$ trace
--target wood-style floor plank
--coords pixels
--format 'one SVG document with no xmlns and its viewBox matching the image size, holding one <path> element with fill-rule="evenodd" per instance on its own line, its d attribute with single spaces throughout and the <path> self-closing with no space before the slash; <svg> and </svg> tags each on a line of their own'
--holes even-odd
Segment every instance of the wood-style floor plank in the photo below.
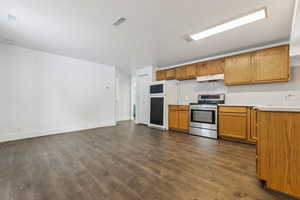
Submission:
<svg viewBox="0 0 300 200">
<path fill-rule="evenodd" d="M 7 200 L 134 200 L 239 200 L 291 200 L 292 198 L 261 188 L 260 184 L 256 177 L 255 147 L 250 145 L 210 139 L 187 135 L 173 132 L 165 133 L 139 125 L 135 125 L 131 122 L 123 122 L 114 127 L 102 128 L 72 133 L 37 138 L 0 144 L 0 200 Z"/>
</svg>

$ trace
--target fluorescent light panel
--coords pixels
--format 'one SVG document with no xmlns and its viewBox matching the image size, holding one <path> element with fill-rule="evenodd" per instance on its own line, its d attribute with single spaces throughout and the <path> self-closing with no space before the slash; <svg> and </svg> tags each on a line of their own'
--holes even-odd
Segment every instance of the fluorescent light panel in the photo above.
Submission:
<svg viewBox="0 0 300 200">
<path fill-rule="evenodd" d="M 267 17 L 266 8 L 264 8 L 260 10 L 253 13 L 237 19 L 231 21 L 217 26 L 206 30 L 196 34 L 189 36 L 194 40 L 198 40 L 206 38 L 216 34 L 230 30 L 247 24 L 263 19 Z"/>
</svg>

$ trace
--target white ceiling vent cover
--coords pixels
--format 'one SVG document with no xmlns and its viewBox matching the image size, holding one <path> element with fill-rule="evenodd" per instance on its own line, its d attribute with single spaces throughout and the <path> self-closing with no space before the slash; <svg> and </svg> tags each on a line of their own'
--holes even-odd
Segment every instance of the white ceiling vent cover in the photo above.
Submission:
<svg viewBox="0 0 300 200">
<path fill-rule="evenodd" d="M 118 26 L 125 22 L 127 19 L 124 17 L 120 17 L 120 18 L 116 20 L 113 24 L 113 26 Z"/>
</svg>

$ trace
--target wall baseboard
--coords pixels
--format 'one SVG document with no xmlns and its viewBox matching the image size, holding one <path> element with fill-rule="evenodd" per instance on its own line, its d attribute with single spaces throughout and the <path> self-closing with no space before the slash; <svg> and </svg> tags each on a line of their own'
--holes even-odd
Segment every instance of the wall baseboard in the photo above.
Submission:
<svg viewBox="0 0 300 200">
<path fill-rule="evenodd" d="M 129 116 L 124 116 L 120 117 L 121 118 L 117 121 L 126 121 L 131 120 L 131 117 Z"/>
<path fill-rule="evenodd" d="M 51 129 L 39 130 L 22 132 L 18 132 L 7 134 L 4 135 L 0 134 L 0 143 L 19 140 L 32 138 L 44 136 L 54 135 L 67 133 L 80 131 L 85 130 L 112 126 L 116 126 L 116 122 L 106 122 L 102 123 L 94 123 L 77 126 L 68 127 Z"/>
</svg>

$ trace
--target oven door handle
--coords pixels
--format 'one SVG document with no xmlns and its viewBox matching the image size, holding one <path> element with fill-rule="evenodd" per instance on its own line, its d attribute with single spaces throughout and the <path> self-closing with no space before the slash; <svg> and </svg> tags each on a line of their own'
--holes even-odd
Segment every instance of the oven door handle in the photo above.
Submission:
<svg viewBox="0 0 300 200">
<path fill-rule="evenodd" d="M 217 109 L 213 108 L 191 108 L 190 111 L 217 111 Z"/>
</svg>

